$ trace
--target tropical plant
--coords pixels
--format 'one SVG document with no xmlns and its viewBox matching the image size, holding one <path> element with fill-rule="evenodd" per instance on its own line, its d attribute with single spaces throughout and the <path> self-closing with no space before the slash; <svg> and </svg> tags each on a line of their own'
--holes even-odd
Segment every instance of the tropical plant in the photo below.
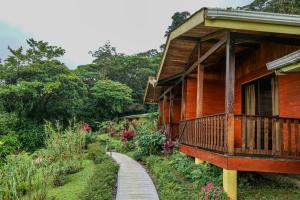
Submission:
<svg viewBox="0 0 300 200">
<path fill-rule="evenodd" d="M 159 154 L 162 150 L 162 145 L 166 138 L 165 137 L 161 132 L 153 132 L 155 133 L 146 134 L 139 136 L 137 140 L 136 141 L 137 148 L 138 150 L 141 154 L 147 156 L 145 155 Z"/>
</svg>

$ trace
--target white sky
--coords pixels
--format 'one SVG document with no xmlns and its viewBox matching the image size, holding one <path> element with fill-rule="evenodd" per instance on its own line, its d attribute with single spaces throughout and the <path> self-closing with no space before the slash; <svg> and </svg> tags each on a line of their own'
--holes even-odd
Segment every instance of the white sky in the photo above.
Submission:
<svg viewBox="0 0 300 200">
<path fill-rule="evenodd" d="M 0 0 L 0 56 L 3 60 L 7 54 L 7 46 L 10 45 L 15 48 L 24 44 L 26 38 L 32 37 L 37 40 L 43 40 L 48 42 L 52 45 L 58 45 L 67 50 L 63 60 L 70 68 L 75 68 L 77 65 L 90 63 L 93 60 L 87 51 L 95 50 L 109 40 L 116 47 L 118 52 L 132 54 L 159 47 L 165 41 L 164 34 L 171 21 L 171 17 L 175 11 L 188 11 L 192 13 L 203 7 L 234 7 L 248 4 L 254 0 L 46 0 Z"/>
</svg>

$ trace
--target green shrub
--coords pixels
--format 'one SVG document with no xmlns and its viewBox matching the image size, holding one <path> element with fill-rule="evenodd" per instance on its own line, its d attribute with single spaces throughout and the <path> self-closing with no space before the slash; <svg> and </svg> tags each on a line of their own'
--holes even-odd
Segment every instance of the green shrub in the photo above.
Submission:
<svg viewBox="0 0 300 200">
<path fill-rule="evenodd" d="M 21 145 L 16 135 L 10 134 L 8 134 L 0 137 L 0 159 L 4 159 L 9 154 L 17 152 L 20 148 Z"/>
<path fill-rule="evenodd" d="M 158 189 L 160 195 L 160 199 L 165 200 L 175 200 L 173 199 L 187 200 L 194 199 L 193 183 L 187 181 L 182 175 L 177 172 L 171 164 L 170 160 L 165 157 L 161 156 L 157 156 L 151 155 L 153 156 L 145 157 L 144 161 L 146 162 L 147 167 L 151 172 L 154 177 L 154 182 L 155 182 Z"/>
<path fill-rule="evenodd" d="M 20 153 L 20 154 L 7 157 L 6 163 L 1 171 L 0 176 L 0 199 L 4 200 L 27 199 L 33 199 L 40 200 L 45 199 L 47 191 L 47 185 L 48 175 L 47 166 L 43 166 L 42 168 L 38 168 L 37 166 L 29 155 L 25 153 Z"/>
<path fill-rule="evenodd" d="M 138 137 L 137 141 L 136 139 L 136 143 L 138 150 L 143 155 L 147 155 L 158 154 L 162 151 L 162 147 L 163 143 L 165 140 L 166 139 L 164 135 L 159 132 L 155 132 L 153 133 L 145 134 Z"/>
<path fill-rule="evenodd" d="M 92 143 L 94 144 L 89 144 L 88 147 L 88 158 L 94 161 L 95 164 L 99 164 L 100 163 L 106 158 L 105 151 L 104 147 L 96 143 Z"/>
<path fill-rule="evenodd" d="M 13 133 L 17 130 L 18 120 L 17 115 L 14 113 L 9 113 L 0 111 L 0 136 L 6 135 L 12 133 Z"/>
<path fill-rule="evenodd" d="M 200 165 L 196 165 L 191 157 L 187 156 L 187 155 L 176 152 L 171 156 L 172 164 L 177 171 L 182 174 L 188 179 L 194 182 L 195 182 L 195 188 L 197 191 L 201 191 L 203 185 L 205 185 L 210 182 L 217 186 L 221 186 L 222 184 L 222 169 L 208 163 L 205 163 Z"/>
<path fill-rule="evenodd" d="M 29 152 L 33 152 L 38 149 L 44 147 L 45 143 L 46 136 L 44 130 L 44 126 L 40 124 L 30 121 L 27 121 L 23 122 L 17 133 L 19 141 L 20 141 L 22 149 Z"/>
<path fill-rule="evenodd" d="M 93 159 L 95 163 L 98 163 L 95 168 L 94 174 L 93 175 L 89 180 L 86 188 L 82 195 L 82 199 L 87 200 L 111 200 L 112 198 L 114 188 L 116 180 L 118 169 L 118 165 L 113 161 L 111 157 L 110 157 L 105 154 L 104 147 L 99 144 L 90 144 L 88 149 L 89 153 L 89 154 Z"/>
</svg>

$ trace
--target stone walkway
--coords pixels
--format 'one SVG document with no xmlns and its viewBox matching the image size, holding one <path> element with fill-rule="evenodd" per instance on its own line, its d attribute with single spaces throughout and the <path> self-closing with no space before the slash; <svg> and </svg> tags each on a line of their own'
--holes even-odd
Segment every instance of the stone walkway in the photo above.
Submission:
<svg viewBox="0 0 300 200">
<path fill-rule="evenodd" d="M 117 193 L 116 200 L 159 200 L 158 194 L 152 181 L 150 177 L 144 168 L 137 162 L 131 158 L 123 154 L 112 152 L 112 156 L 120 166 L 118 174 L 118 178 Z"/>
</svg>

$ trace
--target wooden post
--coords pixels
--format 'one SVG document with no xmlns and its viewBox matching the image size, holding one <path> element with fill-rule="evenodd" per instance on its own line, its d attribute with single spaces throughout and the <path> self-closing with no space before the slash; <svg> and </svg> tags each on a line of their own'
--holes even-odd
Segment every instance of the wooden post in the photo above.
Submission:
<svg viewBox="0 0 300 200">
<path fill-rule="evenodd" d="M 163 98 L 163 124 L 165 127 L 166 121 L 165 117 L 166 119 L 166 109 L 165 111 L 166 104 L 165 106 L 166 102 L 166 95 L 164 95 Z"/>
<path fill-rule="evenodd" d="M 170 96 L 169 101 L 169 123 L 171 124 L 173 121 L 173 103 L 172 90 L 170 90 L 170 94 L 169 92 Z"/>
<path fill-rule="evenodd" d="M 170 138 L 172 141 L 173 137 L 173 101 L 172 90 L 171 88 L 169 95 L 170 93 L 169 104 L 169 130 Z"/>
<path fill-rule="evenodd" d="M 228 154 L 230 155 L 234 154 L 234 98 L 235 76 L 235 58 L 234 39 L 231 34 L 230 31 L 227 36 L 226 49 L 226 74 L 225 83 L 226 87 L 225 92 L 225 104 L 226 122 L 225 126 L 226 130 L 226 132 L 225 130 L 226 135 Z"/>
<path fill-rule="evenodd" d="M 198 64 L 197 73 L 197 100 L 196 117 L 201 117 L 203 113 L 203 89 L 204 71 L 204 65 L 200 64 Z M 200 53 L 201 47 L 199 43 L 198 48 L 198 60 L 199 60 L 201 55 Z"/>
<path fill-rule="evenodd" d="M 185 96 L 186 98 L 185 91 L 186 93 L 185 86 L 186 88 L 185 84 L 186 86 L 185 81 L 185 80 L 183 77 L 182 84 L 182 88 L 181 103 L 181 120 L 184 120 L 185 118 L 185 102 L 186 104 L 185 100 L 186 102 Z"/>
</svg>

